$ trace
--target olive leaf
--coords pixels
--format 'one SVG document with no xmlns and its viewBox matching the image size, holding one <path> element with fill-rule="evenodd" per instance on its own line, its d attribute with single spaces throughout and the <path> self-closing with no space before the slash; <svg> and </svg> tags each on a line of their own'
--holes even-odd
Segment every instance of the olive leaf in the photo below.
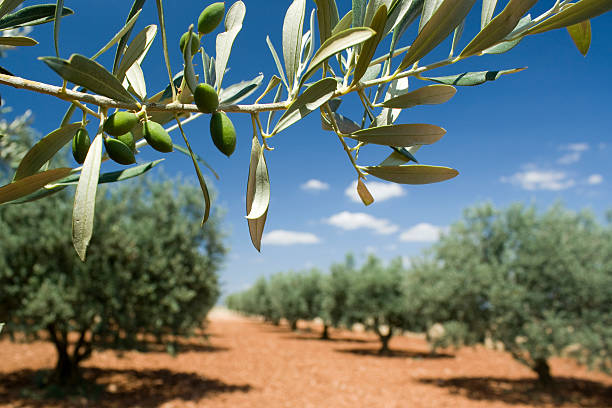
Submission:
<svg viewBox="0 0 612 408">
<path fill-rule="evenodd" d="M 506 38 L 507 40 L 499 43 L 488 48 L 482 51 L 482 54 L 500 54 L 508 51 L 516 46 L 524 37 L 520 36 L 514 39 L 509 38 L 513 38 L 515 33 L 522 30 L 531 23 L 531 16 L 532 15 L 528 14 L 520 20 L 515 28 Z"/>
<path fill-rule="evenodd" d="M 133 23 L 130 28 L 126 32 L 122 34 L 118 44 L 113 63 L 113 68 L 111 72 L 116 73 L 119 66 L 120 60 L 122 56 L 125 52 L 125 46 L 127 43 L 131 34 L 133 27 Z M 146 0 L 134 0 L 126 21 L 126 25 L 129 25 L 130 21 L 135 17 L 138 18 Z"/>
<path fill-rule="evenodd" d="M 157 25 L 149 25 L 139 32 L 127 48 L 122 59 L 120 64 L 115 73 L 115 76 L 121 81 L 123 81 L 124 76 L 132 65 L 136 63 L 141 64 L 144 59 L 156 36 L 157 30 Z M 138 14 L 133 17 L 133 19 L 137 18 Z"/>
<path fill-rule="evenodd" d="M 138 18 L 142 10 L 139 10 L 132 18 L 127 21 L 125 25 L 121 29 L 121 30 L 116 33 L 110 41 L 95 54 L 90 59 L 94 60 L 104 53 L 119 41 L 121 40 L 126 33 L 132 29 Z"/>
<path fill-rule="evenodd" d="M 332 36 L 340 32 L 348 29 L 351 28 L 353 12 L 350 9 L 346 14 L 336 25 L 332 30 L 331 33 Z"/>
<path fill-rule="evenodd" d="M 378 165 L 381 166 L 395 166 L 402 165 L 408 162 L 413 161 L 418 164 L 418 162 L 414 156 L 414 153 L 423 145 L 417 145 L 404 148 L 393 148 L 393 152 Z"/>
<path fill-rule="evenodd" d="M 251 202 L 250 208 L 246 217 L 248 220 L 256 220 L 263 216 L 267 211 L 270 199 L 270 184 L 267 166 L 264 155 L 264 150 L 260 149 L 257 165 L 255 169 L 254 180 L 249 179 L 248 185 L 253 182 L 251 192 L 247 191 L 247 195 Z"/>
<path fill-rule="evenodd" d="M 339 131 L 344 134 L 350 134 L 355 132 L 361 130 L 360 125 L 348 118 L 340 114 L 333 112 L 335 121 Z M 322 115 L 321 117 L 322 121 L 322 129 L 332 131 L 333 129 L 332 125 L 326 117 Z"/>
<path fill-rule="evenodd" d="M 437 10 L 441 4 L 443 0 L 424 0 L 420 18 L 418 30 L 417 32 L 420 33 L 424 27 L 434 14 Z"/>
<path fill-rule="evenodd" d="M 388 99 L 377 105 L 388 108 L 410 108 L 418 105 L 433 104 L 439 104 L 444 103 L 451 99 L 456 94 L 456 88 L 450 85 L 430 85 L 418 89 L 414 91 L 407 93 Z"/>
<path fill-rule="evenodd" d="M 283 68 L 277 53 L 269 37 L 270 36 L 266 36 L 266 41 L 272 55 L 278 71 L 281 79 L 282 81 L 285 85 L 288 90 L 289 86 L 285 77 L 284 69 Z"/>
<path fill-rule="evenodd" d="M 411 9 L 417 1 L 413 0 L 396 0 L 390 6 L 384 31 L 383 36 L 384 37 L 397 27 L 407 15 Z"/>
<path fill-rule="evenodd" d="M 195 72 L 192 60 L 192 49 L 191 44 L 194 39 L 192 36 L 194 26 L 191 24 L 188 31 L 187 36 L 187 42 L 183 50 L 184 72 L 184 79 L 190 91 L 194 93 L 197 86 L 198 82 Z"/>
<path fill-rule="evenodd" d="M 371 37 L 363 43 L 360 54 L 357 60 L 353 75 L 352 84 L 357 84 L 364 75 L 375 53 L 377 47 L 383 37 L 385 24 L 387 17 L 387 7 L 383 4 L 378 9 L 371 22 L 370 27 L 375 33 L 375 35 Z"/>
<path fill-rule="evenodd" d="M 25 7 L 12 14 L 8 14 L 0 18 L 0 30 L 16 28 L 18 27 L 31 26 L 42 24 L 53 21 L 55 18 L 56 4 L 47 4 L 45 5 L 36 5 Z M 62 16 L 70 15 L 74 13 L 71 9 L 64 7 L 62 11 Z"/>
<path fill-rule="evenodd" d="M 252 140 L 252 145 L 249 168 L 246 197 L 246 211 L 247 215 L 251 212 L 255 196 L 256 180 L 256 172 L 259 165 L 259 161 L 262 153 L 262 149 L 258 139 L 255 135 Z M 266 220 L 268 208 L 258 219 L 247 219 L 249 231 L 252 243 L 259 252 L 261 248 L 261 241 Z"/>
<path fill-rule="evenodd" d="M 422 29 L 408 50 L 397 71 L 403 70 L 422 58 L 444 40 L 465 18 L 473 6 L 476 0 L 444 0 L 440 5 L 432 16 Z"/>
<path fill-rule="evenodd" d="M 497 0 L 483 0 L 481 18 L 481 30 L 485 28 L 484 27 L 488 25 L 492 18 L 497 2 Z"/>
<path fill-rule="evenodd" d="M 281 83 L 281 79 L 278 76 L 274 75 L 270 78 L 268 85 L 262 94 L 255 100 L 255 104 L 259 103 L 260 100 L 273 89 Z"/>
<path fill-rule="evenodd" d="M 25 1 L 26 0 L 4 0 L 0 5 L 0 17 L 2 17 L 12 11 Z"/>
<path fill-rule="evenodd" d="M 136 101 L 132 95 L 124 88 L 117 78 L 110 73 L 101 65 L 79 54 L 73 54 L 68 61 L 57 57 L 38 57 L 65 80 L 82 86 L 87 89 L 104 96 L 124 102 L 135 103 Z"/>
<path fill-rule="evenodd" d="M 103 138 L 101 130 L 95 138 L 90 147 L 84 163 L 76 189 L 72 218 L 72 233 L 73 245 L 80 259 L 84 262 L 86 255 L 86 251 L 92 236 L 94 219 L 96 194 L 101 162 Z"/>
<path fill-rule="evenodd" d="M 459 174 L 457 170 L 451 168 L 440 166 L 418 165 L 400 165 L 398 166 L 371 166 L 361 167 L 362 170 L 369 174 L 387 181 L 403 184 L 429 184 L 444 181 L 453 178 Z"/>
<path fill-rule="evenodd" d="M 359 27 L 363 26 L 365 17 L 366 9 L 366 0 L 352 0 L 352 27 Z"/>
<path fill-rule="evenodd" d="M 29 37 L 18 36 L 16 37 L 0 37 L 0 46 L 33 46 L 38 44 L 37 41 Z"/>
<path fill-rule="evenodd" d="M 272 135 L 276 134 L 305 117 L 313 111 L 317 109 L 332 97 L 337 87 L 336 79 L 327 77 L 315 83 L 309 87 L 300 95 L 296 99 L 287 109 L 281 117 L 272 131 Z"/>
<path fill-rule="evenodd" d="M 339 16 L 337 6 L 335 0 L 315 0 L 317 12 L 317 18 L 319 30 L 319 38 L 322 45 L 332 34 L 332 30 L 337 24 L 339 20 Z"/>
<path fill-rule="evenodd" d="M 519 72 L 527 68 L 514 68 L 516 69 L 492 71 L 466 72 L 461 74 L 439 77 L 421 77 L 424 79 L 444 84 L 459 86 L 473 86 L 482 84 L 488 81 L 492 81 L 497 80 L 500 76 Z"/>
<path fill-rule="evenodd" d="M 502 40 L 514 30 L 523 16 L 538 0 L 510 0 L 501 13 L 500 13 L 474 37 L 458 56 L 463 57 L 467 57 L 478 53 L 494 45 Z"/>
<path fill-rule="evenodd" d="M 236 37 L 241 30 L 244 17 L 246 13 L 246 7 L 242 1 L 238 1 L 231 6 L 226 15 L 225 24 L 226 31 L 217 35 L 216 42 L 216 57 L 215 66 L 216 76 L 215 87 L 217 90 L 221 89 L 222 82 L 226 69 L 232 47 Z"/>
<path fill-rule="evenodd" d="M 580 53 L 585 57 L 590 47 L 591 39 L 591 27 L 590 20 L 587 20 L 580 23 L 566 27 L 573 41 Z"/>
<path fill-rule="evenodd" d="M 72 140 L 75 133 L 82 125 L 81 123 L 74 123 L 59 128 L 48 134 L 35 144 L 26 154 L 22 159 L 15 172 L 14 180 L 19 180 L 32 175 L 39 171 L 42 166 L 46 163 L 65 145 Z"/>
<path fill-rule="evenodd" d="M 283 25 L 282 41 L 283 49 L 283 55 L 288 84 L 290 93 L 293 89 L 299 64 L 302 34 L 305 15 L 305 0 L 294 0 L 287 10 Z"/>
<path fill-rule="evenodd" d="M 126 74 L 126 77 L 130 85 L 134 92 L 139 98 L 142 101 L 146 100 L 147 91 L 145 78 L 141 67 L 139 63 L 135 62 L 128 70 Z"/>
<path fill-rule="evenodd" d="M 13 182 L 4 186 L 0 187 L 0 204 L 7 203 L 28 195 L 38 190 L 44 186 L 52 182 L 67 176 L 73 170 L 69 168 L 59 168 L 37 173 Z"/>
<path fill-rule="evenodd" d="M 236 84 L 234 84 L 224 89 L 219 92 L 219 96 L 220 104 L 225 105 L 235 104 L 243 100 L 256 91 L 263 81 L 264 76 L 261 72 L 258 76 L 248 81 L 242 81 Z"/>
<path fill-rule="evenodd" d="M 61 19 L 64 7 L 64 0 L 57 0 L 54 17 L 54 43 L 56 54 L 59 58 L 59 32 Z"/>
<path fill-rule="evenodd" d="M 560 12 L 545 20 L 526 31 L 525 35 L 539 34 L 551 30 L 574 25 L 602 14 L 612 9 L 612 2 L 609 0 L 582 0 L 569 5 Z"/>
<path fill-rule="evenodd" d="M 112 183 L 125 180 L 139 176 L 147 172 L 166 159 L 159 159 L 157 160 L 130 167 L 126 169 L 100 174 L 98 181 L 98 184 Z M 58 186 L 64 186 L 73 185 L 78 182 L 80 175 L 78 174 L 73 174 L 47 186 L 49 189 Z"/>
<path fill-rule="evenodd" d="M 317 51 L 310 62 L 309 66 L 302 78 L 302 84 L 307 79 L 329 58 L 335 54 L 345 49 L 361 43 L 373 37 L 376 33 L 372 29 L 364 27 L 357 28 L 351 28 L 338 33 L 330 37 Z"/>
<path fill-rule="evenodd" d="M 358 194 L 364 205 L 368 206 L 374 202 L 374 198 L 373 197 L 360 177 L 358 180 L 356 189 Z"/>
<path fill-rule="evenodd" d="M 446 130 L 435 125 L 425 124 L 402 124 L 398 125 L 389 125 L 364 129 L 358 131 L 347 136 L 361 142 L 378 144 L 398 147 L 402 147 L 415 145 L 432 144 L 438 141 L 446 132 Z"/>
</svg>

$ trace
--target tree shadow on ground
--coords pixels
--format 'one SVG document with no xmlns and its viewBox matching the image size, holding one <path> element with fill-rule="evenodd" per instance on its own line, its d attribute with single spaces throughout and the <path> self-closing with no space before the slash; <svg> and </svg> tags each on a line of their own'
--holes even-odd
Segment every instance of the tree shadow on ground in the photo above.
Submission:
<svg viewBox="0 0 612 408">
<path fill-rule="evenodd" d="M 216 379 L 207 378 L 193 373 L 176 372 L 164 369 L 156 370 L 135 370 L 103 369 L 92 367 L 82 368 L 83 380 L 82 386 L 73 389 L 69 396 L 65 390 L 52 386 L 42 386 L 40 382 L 42 376 L 40 371 L 30 370 L 22 370 L 0 375 L 0 405 L 38 407 L 85 407 L 116 408 L 132 406 L 157 407 L 171 400 L 196 401 L 222 393 L 248 392 L 253 388 L 248 384 L 228 384 Z"/>
<path fill-rule="evenodd" d="M 386 352 L 381 353 L 379 349 L 372 349 L 354 348 L 352 349 L 335 349 L 335 352 L 348 353 L 356 355 L 380 357 L 383 358 L 402 358 L 425 359 L 445 359 L 456 358 L 453 354 L 440 353 L 422 352 L 410 350 L 400 350 L 392 349 Z"/>
<path fill-rule="evenodd" d="M 338 336 L 336 337 L 322 338 L 320 333 L 317 333 L 310 336 L 297 334 L 295 335 L 284 336 L 285 339 L 306 340 L 316 340 L 326 342 L 337 342 L 360 343 L 373 343 L 378 341 L 374 339 L 364 339 Z"/>
<path fill-rule="evenodd" d="M 457 377 L 448 379 L 440 379 L 432 378 L 419 380 L 420 382 L 446 388 L 452 393 L 464 395 L 470 399 L 476 400 L 501 401 L 511 404 L 538 405 L 550 404 L 559 406 L 570 403 L 582 408 L 599 408 L 612 406 L 612 387 L 598 382 L 570 377 L 555 377 L 552 384 L 544 386 L 535 379 L 526 378 L 520 379 L 513 379 L 490 377 Z"/>
</svg>

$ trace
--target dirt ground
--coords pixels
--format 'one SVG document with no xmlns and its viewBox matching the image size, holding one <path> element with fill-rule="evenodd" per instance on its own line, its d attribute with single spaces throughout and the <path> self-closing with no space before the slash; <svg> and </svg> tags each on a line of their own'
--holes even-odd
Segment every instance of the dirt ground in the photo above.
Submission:
<svg viewBox="0 0 612 408">
<path fill-rule="evenodd" d="M 0 341 L 0 407 L 160 407 L 167 408 L 216 407 L 409 407 L 413 408 L 450 407 L 454 408 L 475 407 L 612 407 L 612 377 L 589 371 L 563 359 L 552 360 L 552 372 L 557 381 L 555 386 L 547 389 L 538 388 L 533 373 L 504 353 L 479 347 L 450 350 L 431 356 L 424 340 L 405 336 L 393 338 L 390 344 L 395 354 L 382 357 L 377 354 L 378 342 L 373 334 L 331 330 L 331 341 L 318 340 L 320 328 L 303 323 L 296 334 L 284 326 L 277 327 L 218 310 L 211 314 L 207 340 L 191 340 L 175 358 L 164 352 L 127 352 L 120 355 L 112 351 L 96 352 L 84 365 L 84 376 L 98 385 L 88 396 L 63 399 L 42 398 L 35 384 L 41 370 L 52 368 L 54 361 L 54 349 L 50 343 L 14 344 L 6 340 Z"/>
</svg>

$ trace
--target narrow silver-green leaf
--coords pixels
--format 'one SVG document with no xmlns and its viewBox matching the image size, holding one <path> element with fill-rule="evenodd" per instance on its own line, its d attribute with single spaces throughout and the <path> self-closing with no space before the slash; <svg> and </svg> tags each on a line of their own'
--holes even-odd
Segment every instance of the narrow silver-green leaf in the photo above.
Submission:
<svg viewBox="0 0 612 408">
<path fill-rule="evenodd" d="M 523 37 L 519 35 L 516 39 L 504 41 L 490 47 L 482 51 L 482 54 L 499 54 L 504 53 L 515 47 L 521 41 Z M 506 38 L 512 38 L 514 33 L 518 32 L 524 28 L 531 23 L 531 16 L 532 15 L 528 14 L 522 18 L 514 29 Z"/>
<path fill-rule="evenodd" d="M 133 22 L 131 26 L 122 36 L 119 41 L 117 49 L 115 55 L 113 63 L 113 67 L 112 72 L 116 73 L 119 66 L 120 60 L 125 51 L 125 47 L 128 41 L 132 31 L 133 27 Z M 126 21 L 126 26 L 134 17 L 138 18 L 146 0 L 134 0 Z"/>
<path fill-rule="evenodd" d="M 414 155 L 422 145 L 415 145 L 408 147 L 398 148 L 392 147 L 393 151 L 384 161 L 379 164 L 379 166 L 395 166 L 402 165 L 410 161 L 418 162 Z"/>
<path fill-rule="evenodd" d="M 462 36 L 465 26 L 466 20 L 464 19 L 455 29 L 454 31 L 453 38 L 449 55 L 450 59 L 454 54 L 456 48 Z"/>
<path fill-rule="evenodd" d="M 59 58 L 59 35 L 60 25 L 63 9 L 64 4 L 64 0 L 57 0 L 54 18 L 54 43 L 56 54 Z"/>
<path fill-rule="evenodd" d="M 359 27 L 363 26 L 365 17 L 366 7 L 366 0 L 352 0 L 352 27 Z"/>
<path fill-rule="evenodd" d="M 290 126 L 320 107 L 332 97 L 337 87 L 337 83 L 335 79 L 327 77 L 315 83 L 309 87 L 300 95 L 296 99 L 288 108 L 278 121 L 271 134 L 276 134 Z"/>
<path fill-rule="evenodd" d="M 587 20 L 580 23 L 566 27 L 573 41 L 580 53 L 585 57 L 590 47 L 591 39 L 591 27 L 590 20 Z"/>
<path fill-rule="evenodd" d="M 251 211 L 255 197 L 256 183 L 256 172 L 259 165 L 259 161 L 262 153 L 262 149 L 257 137 L 253 137 L 247 185 L 246 200 L 246 214 L 248 215 Z M 259 251 L 261 250 L 261 241 L 267 215 L 267 208 L 262 216 L 256 219 L 247 219 L 251 240 L 255 248 Z"/>
<path fill-rule="evenodd" d="M 274 60 L 281 79 L 287 88 L 289 90 L 289 86 L 285 77 L 284 69 L 283 68 L 277 53 L 274 47 L 271 42 L 269 36 L 266 36 L 266 41 L 267 43 Z"/>
<path fill-rule="evenodd" d="M 360 177 L 358 180 L 356 189 L 358 194 L 364 205 L 368 206 L 374 202 L 374 198 L 373 197 Z"/>
<path fill-rule="evenodd" d="M 250 210 L 247 215 L 246 218 L 250 220 L 255 220 L 263 216 L 267 211 L 269 205 L 270 195 L 270 184 L 268 172 L 263 149 L 261 149 L 255 172 L 255 179 L 253 189 L 253 197 Z"/>
<path fill-rule="evenodd" d="M 451 168 L 439 166 L 419 165 L 402 165 L 398 166 L 373 166 L 361 167 L 365 172 L 381 179 L 401 184 L 429 184 L 444 181 L 453 178 L 459 174 L 457 170 Z"/>
<path fill-rule="evenodd" d="M 459 57 L 467 57 L 478 53 L 490 47 L 503 40 L 506 36 L 512 32 L 526 12 L 538 1 L 536 0 L 510 0 L 502 12 L 495 17 L 464 49 L 461 53 Z"/>
<path fill-rule="evenodd" d="M 476 0 L 444 0 L 417 36 L 407 52 L 397 71 L 402 71 L 426 55 L 445 39 L 465 18 L 474 4 Z"/>
<path fill-rule="evenodd" d="M 349 10 L 337 24 L 333 28 L 331 32 L 332 36 L 338 33 L 348 29 L 351 28 L 353 14 L 352 10 Z"/>
<path fill-rule="evenodd" d="M 300 54 L 303 25 L 305 14 L 305 0 L 294 0 L 287 10 L 283 25 L 282 43 L 283 47 L 283 55 L 289 88 L 290 91 L 293 90 L 297 72 L 299 65 L 299 54 Z"/>
<path fill-rule="evenodd" d="M 581 0 L 576 3 L 569 5 L 560 12 L 538 24 L 526 31 L 525 35 L 538 34 L 551 30 L 565 27 L 580 23 L 580 22 L 591 19 L 612 9 L 612 1 L 608 0 Z"/>
<path fill-rule="evenodd" d="M 281 83 L 281 79 L 278 76 L 274 75 L 270 78 L 268 85 L 262 94 L 255 100 L 255 104 L 259 103 L 260 100 L 273 89 Z"/>
<path fill-rule="evenodd" d="M 37 41 L 29 37 L 18 36 L 16 37 L 0 37 L 0 46 L 33 46 L 38 44 Z"/>
<path fill-rule="evenodd" d="M 11 14 L 6 15 L 0 19 L 0 30 L 8 29 L 27 26 L 32 26 L 42 24 L 53 21 L 55 18 L 56 5 L 52 4 L 47 4 L 45 5 L 34 5 L 23 8 Z M 62 16 L 70 15 L 74 13 L 71 9 L 64 7 L 62 12 Z"/>
<path fill-rule="evenodd" d="M 160 159 L 149 162 L 138 165 L 122 170 L 104 173 L 99 176 L 98 184 L 112 183 L 127 180 L 144 174 L 163 161 L 165 159 Z M 77 184 L 80 176 L 80 174 L 74 174 L 49 185 L 48 187 L 52 188 L 56 186 L 65 186 Z"/>
<path fill-rule="evenodd" d="M 26 154 L 21 161 L 15 172 L 14 180 L 19 180 L 37 173 L 45 163 L 49 161 L 64 145 L 71 141 L 77 130 L 81 127 L 81 123 L 74 123 L 59 128 L 48 134 L 34 145 Z"/>
<path fill-rule="evenodd" d="M 258 76 L 248 81 L 241 81 L 240 83 L 234 84 L 224 89 L 219 92 L 219 96 L 220 104 L 225 105 L 235 104 L 243 100 L 256 91 L 263 81 L 264 76 L 261 72 Z"/>
<path fill-rule="evenodd" d="M 142 10 L 140 10 L 130 19 L 129 19 L 119 32 L 117 32 L 113 38 L 93 56 L 90 59 L 94 60 L 104 53 L 119 41 L 126 33 L 132 29 L 140 14 Z"/>
<path fill-rule="evenodd" d="M 132 96 L 122 85 L 115 76 L 111 74 L 101 65 L 81 55 L 73 54 L 68 61 L 55 57 L 38 57 L 65 80 L 81 86 L 98 94 L 124 102 L 132 103 L 137 102 Z"/>
<path fill-rule="evenodd" d="M 0 188 L 0 204 L 6 203 L 29 195 L 35 192 L 44 186 L 59 179 L 66 177 L 73 170 L 69 168 L 59 168 L 37 173 L 1 187 Z"/>
<path fill-rule="evenodd" d="M 410 5 L 403 18 L 399 22 L 394 29 L 391 42 L 390 50 L 391 54 L 395 49 L 398 41 L 408 28 L 416 19 L 422 12 L 424 0 L 413 0 Z"/>
<path fill-rule="evenodd" d="M 268 113 L 268 116 L 266 128 L 266 133 L 269 133 L 270 125 L 275 116 L 277 112 L 277 111 L 273 110 Z M 273 103 L 276 103 L 280 101 L 283 93 L 283 89 L 280 85 L 277 89 L 277 91 L 273 100 Z"/>
<path fill-rule="evenodd" d="M 399 109 L 410 108 L 419 105 L 439 104 L 444 103 L 451 99 L 456 94 L 456 89 L 450 85 L 429 85 L 408 93 L 386 100 L 378 105 L 380 106 L 390 108 L 401 108 Z"/>
<path fill-rule="evenodd" d="M 198 83 L 195 72 L 192 60 L 192 50 L 191 43 L 194 39 L 192 38 L 193 28 L 193 23 L 189 28 L 187 36 L 188 40 L 187 43 L 183 49 L 184 75 L 184 79 L 190 91 L 194 93 Z"/>
<path fill-rule="evenodd" d="M 135 94 L 139 97 L 142 102 L 146 100 L 147 91 L 146 84 L 143 72 L 140 65 L 136 62 L 129 68 L 126 74 L 126 77 Z"/>
<path fill-rule="evenodd" d="M 243 22 L 246 12 L 246 7 L 242 1 L 238 1 L 231 6 L 226 15 L 225 23 L 226 31 L 217 35 L 216 42 L 216 52 L 215 69 L 216 75 L 215 88 L 220 90 L 233 44 L 237 35 L 241 31 Z"/>
<path fill-rule="evenodd" d="M 101 131 L 95 138 L 90 147 L 82 169 L 81 174 L 76 188 L 72 219 L 72 234 L 73 244 L 78 255 L 83 262 L 86 256 L 86 251 L 93 233 L 93 229 L 96 197 L 101 161 L 103 136 Z"/>
<path fill-rule="evenodd" d="M 493 71 L 467 72 L 461 74 L 439 77 L 422 77 L 424 79 L 443 84 L 458 86 L 473 86 L 482 84 L 488 81 L 492 81 L 497 80 L 500 76 L 519 72 L 527 68 L 516 68 L 516 69 Z"/>
<path fill-rule="evenodd" d="M 335 27 L 339 20 L 338 12 L 335 0 L 315 0 L 317 12 L 317 17 L 319 32 L 320 44 L 324 43 L 331 35 L 332 29 Z"/>
<path fill-rule="evenodd" d="M 0 18 L 4 16 L 12 11 L 25 1 L 26 0 L 4 0 L 0 5 Z"/>
<path fill-rule="evenodd" d="M 395 27 L 399 25 L 406 16 L 412 6 L 413 6 L 414 0 L 398 0 L 393 2 L 389 10 L 383 36 L 385 36 L 391 32 Z"/>
<path fill-rule="evenodd" d="M 497 2 L 497 0 L 483 0 L 481 18 L 481 30 L 485 28 L 484 27 L 488 25 L 491 20 L 494 13 Z"/>
<path fill-rule="evenodd" d="M 350 134 L 361 130 L 360 125 L 348 118 L 340 114 L 333 112 L 336 123 L 340 132 L 344 134 Z M 333 129 L 332 125 L 326 117 L 321 116 L 322 122 L 322 129 L 332 131 Z"/>
<path fill-rule="evenodd" d="M 156 36 L 157 30 L 157 25 L 149 25 L 139 32 L 127 48 L 115 75 L 121 81 L 122 81 L 127 71 L 135 63 L 141 64 L 152 44 Z M 134 22 L 138 16 L 138 13 L 133 18 Z"/>
<path fill-rule="evenodd" d="M 446 130 L 438 126 L 427 124 L 402 124 L 398 125 L 389 125 L 359 130 L 347 136 L 361 142 L 363 142 L 398 147 L 403 147 L 415 145 L 432 144 L 438 141 L 446 132 Z"/>
<path fill-rule="evenodd" d="M 441 4 L 443 0 L 424 0 L 422 9 L 421 13 L 421 17 L 419 22 L 418 33 L 420 33 L 424 27 L 434 14 L 437 10 Z"/>
<path fill-rule="evenodd" d="M 352 80 L 352 84 L 357 84 L 365 73 L 375 53 L 377 47 L 383 37 L 387 14 L 387 7 L 383 4 L 378 9 L 372 19 L 370 27 L 376 34 L 363 43 L 359 57 L 358 57 Z"/>
<path fill-rule="evenodd" d="M 351 28 L 338 33 L 329 38 L 317 51 L 310 62 L 309 68 L 306 71 L 302 78 L 302 82 L 309 78 L 326 60 L 335 54 L 345 49 L 361 43 L 373 37 L 376 33 L 372 29 L 364 27 L 359 27 L 357 28 Z"/>
</svg>

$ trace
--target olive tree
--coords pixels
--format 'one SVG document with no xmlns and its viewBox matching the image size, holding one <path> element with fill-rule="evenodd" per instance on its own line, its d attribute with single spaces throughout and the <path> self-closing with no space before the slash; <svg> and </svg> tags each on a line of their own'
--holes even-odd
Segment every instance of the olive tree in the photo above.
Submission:
<svg viewBox="0 0 612 408">
<path fill-rule="evenodd" d="M 43 336 L 54 343 L 57 353 L 55 379 L 61 382 L 78 381 L 78 366 L 97 347 L 125 348 L 146 347 L 148 341 L 171 345 L 175 335 L 190 335 L 195 328 L 201 327 L 208 312 L 219 296 L 218 271 L 224 258 L 225 249 L 217 211 L 203 229 L 195 221 L 200 215 L 195 187 L 167 181 L 127 184 L 121 188 L 103 189 L 97 198 L 96 231 L 91 240 L 91 250 L 87 262 L 81 262 L 70 244 L 70 204 L 65 191 L 47 199 L 22 205 L 8 205 L 0 207 L 0 234 L 3 240 L 0 250 L 0 321 L 6 322 L 6 334 L 25 333 L 30 337 Z"/>
<path fill-rule="evenodd" d="M 331 266 L 329 274 L 323 281 L 322 290 L 322 304 L 321 317 L 324 323 L 324 331 L 322 335 L 325 339 L 329 337 L 328 326 L 339 327 L 346 324 L 346 311 L 351 285 L 354 279 L 355 269 L 355 260 L 353 254 L 347 254 L 343 263 L 336 263 Z"/>
<path fill-rule="evenodd" d="M 481 342 L 487 338 L 501 343 L 512 356 L 535 371 L 542 382 L 549 382 L 551 378 L 549 359 L 554 356 L 571 356 L 594 367 L 608 371 L 612 369 L 611 341 L 612 313 L 612 300 L 609 295 L 612 287 L 612 227 L 600 225 L 592 215 L 585 212 L 573 213 L 558 205 L 541 214 L 533 208 L 516 204 L 502 211 L 487 205 L 466 210 L 462 221 L 452 226 L 451 230 L 434 247 L 430 258 L 414 264 L 407 278 L 414 297 L 423 292 L 420 313 L 427 321 L 446 323 L 446 340 L 457 344 Z"/>
<path fill-rule="evenodd" d="M 423 145 L 434 144 L 446 131 L 435 124 L 396 124 L 401 111 L 419 105 L 444 103 L 453 97 L 457 87 L 479 85 L 523 70 L 519 68 L 464 73 L 459 67 L 455 75 L 435 76 L 428 71 L 445 66 L 454 66 L 469 58 L 506 52 L 516 46 L 524 37 L 566 27 L 582 54 L 588 51 L 591 35 L 589 20 L 612 9 L 610 0 L 555 1 L 551 8 L 533 18 L 529 12 L 538 0 L 511 0 L 496 14 L 496 0 L 484 0 L 476 36 L 462 40 L 462 33 L 477 0 L 352 0 L 350 11 L 339 8 L 335 0 L 314 0 L 316 8 L 309 13 L 307 0 L 292 0 L 284 18 L 280 53 L 267 41 L 278 72 L 268 76 L 266 87 L 252 104 L 239 104 L 265 83 L 263 74 L 229 85 L 224 81 L 234 41 L 241 30 L 246 12 L 245 2 L 238 0 L 226 9 L 224 2 L 206 6 L 195 25 L 188 26 L 182 38 L 167 38 L 164 21 L 181 8 L 167 12 L 162 0 L 155 0 L 159 25 L 151 24 L 132 37 L 132 30 L 147 0 L 134 0 L 123 28 L 111 39 L 88 37 L 88 43 L 98 42 L 101 50 L 90 57 L 78 54 L 62 59 L 61 18 L 79 18 L 79 10 L 67 9 L 62 0 L 53 5 L 32 5 L 16 10 L 25 0 L 0 1 L 0 31 L 53 21 L 56 56 L 40 56 L 36 71 L 44 64 L 59 75 L 57 85 L 27 80 L 2 69 L 0 84 L 49 95 L 68 105 L 58 129 L 43 137 L 21 162 L 10 183 L 0 188 L 0 203 L 52 194 L 59 189 L 57 182 L 68 176 L 78 178 L 74 201 L 72 241 L 79 256 L 83 260 L 92 236 L 97 187 L 102 162 L 111 159 L 127 166 L 135 161 L 137 149 L 147 144 L 162 153 L 173 150 L 190 155 L 199 180 L 204 200 L 202 222 L 208 220 L 211 199 L 199 167 L 200 157 L 192 151 L 182 125 L 205 114 L 210 114 L 211 138 L 222 154 L 232 154 L 237 134 L 227 113 L 251 115 L 253 131 L 245 209 L 252 243 L 259 251 L 270 198 L 270 186 L 265 157 L 272 151 L 271 139 L 314 111 L 320 116 L 323 129 L 333 132 L 355 173 L 358 194 L 366 205 L 374 201 L 364 181 L 368 175 L 396 183 L 421 184 L 440 182 L 455 177 L 459 172 L 449 167 L 418 164 L 415 155 Z M 151 83 L 141 68 L 144 58 L 163 59 L 168 73 L 167 83 Z M 44 164 L 64 145 L 72 141 L 75 160 L 84 166 L 48 168 Z M 358 163 L 360 150 L 382 145 L 389 153 L 381 163 Z M 168 49 L 172 44 L 181 45 L 183 70 L 172 73 Z M 351 94 L 357 95 L 364 111 L 340 113 L 340 102 Z M 2 44 L 33 47 L 37 42 L 26 36 L 3 37 Z M 447 57 L 422 63 L 451 36 L 453 40 Z M 216 35 L 215 53 L 200 46 L 201 37 Z M 105 67 L 97 62 L 98 57 L 115 48 L 114 60 Z M 158 31 L 162 38 L 156 47 L 151 47 Z M 178 129 L 180 137 L 168 135 Z M 262 121 L 262 114 L 269 113 L 267 121 Z M 74 123 L 74 111 L 80 112 Z"/>
</svg>

